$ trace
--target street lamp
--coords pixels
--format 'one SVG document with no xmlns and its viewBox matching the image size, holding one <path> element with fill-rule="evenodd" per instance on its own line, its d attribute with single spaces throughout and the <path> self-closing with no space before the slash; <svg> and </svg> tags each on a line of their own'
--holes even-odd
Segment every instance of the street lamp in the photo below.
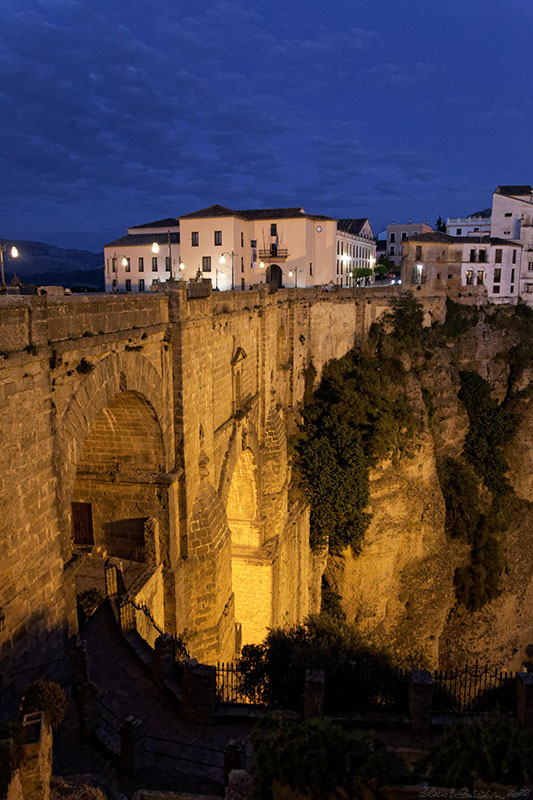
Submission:
<svg viewBox="0 0 533 800">
<path fill-rule="evenodd" d="M 233 250 L 231 253 L 227 252 L 222 253 L 218 262 L 223 265 L 227 262 L 225 256 L 231 257 L 231 266 L 232 272 L 231 289 L 233 292 L 234 288 L 234 266 L 235 254 Z"/>
<path fill-rule="evenodd" d="M 295 281 L 295 288 L 297 288 L 298 269 L 293 270 L 295 271 L 291 270 L 289 272 L 289 277 L 293 277 L 294 275 Z"/>
<path fill-rule="evenodd" d="M 10 243 L 6 242 L 5 243 L 0 240 L 0 258 L 1 280 L 1 288 L 4 289 L 6 288 L 4 269 L 4 253 L 7 249 Z M 19 255 L 18 249 L 13 244 L 10 250 L 10 254 L 12 258 L 17 258 Z"/>
</svg>

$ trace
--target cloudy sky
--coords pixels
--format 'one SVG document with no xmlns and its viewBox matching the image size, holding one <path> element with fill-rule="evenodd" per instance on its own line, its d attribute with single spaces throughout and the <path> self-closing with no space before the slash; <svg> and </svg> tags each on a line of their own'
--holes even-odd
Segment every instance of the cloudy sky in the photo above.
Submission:
<svg viewBox="0 0 533 800">
<path fill-rule="evenodd" d="M 104 242 L 122 235 L 126 226 L 189 212 L 216 202 L 238 208 L 300 205 L 310 212 L 344 216 L 369 216 L 376 233 L 390 221 L 416 220 L 467 214 L 490 205 L 492 190 L 500 183 L 533 183 L 533 108 L 533 0 L 194 0 L 0 0 L 2 23 L 0 30 L 0 159 L 1 193 L 0 236 L 99 250 Z"/>
</svg>

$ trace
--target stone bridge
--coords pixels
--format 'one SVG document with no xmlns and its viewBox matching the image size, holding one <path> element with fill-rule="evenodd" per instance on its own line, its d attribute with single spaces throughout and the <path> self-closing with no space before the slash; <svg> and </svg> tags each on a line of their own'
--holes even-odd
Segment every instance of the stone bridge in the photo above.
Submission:
<svg viewBox="0 0 533 800">
<path fill-rule="evenodd" d="M 217 293 L 190 299 L 181 283 L 167 284 L 148 296 L 0 297 L 0 498 L 2 506 L 0 530 L 0 655 L 6 687 L 15 673 L 30 675 L 32 668 L 63 656 L 68 639 L 76 630 L 75 578 L 90 563 L 103 570 L 105 556 L 116 556 L 142 573 L 140 594 L 161 626 L 172 633 L 189 629 L 191 653 L 203 661 L 232 660 L 241 642 L 261 641 L 269 626 L 300 620 L 319 606 L 322 565 L 308 550 L 308 507 L 289 500 L 290 464 L 286 437 L 294 427 L 312 366 L 318 376 L 327 360 L 343 355 L 386 308 L 391 288 L 323 293 L 314 289 Z"/>
</svg>

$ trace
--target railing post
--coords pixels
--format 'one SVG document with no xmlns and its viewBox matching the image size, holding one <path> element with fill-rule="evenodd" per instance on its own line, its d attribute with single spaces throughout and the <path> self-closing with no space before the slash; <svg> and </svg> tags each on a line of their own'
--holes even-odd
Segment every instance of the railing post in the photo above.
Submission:
<svg viewBox="0 0 533 800">
<path fill-rule="evenodd" d="M 119 611 L 120 629 L 123 634 L 136 630 L 136 621 L 135 610 L 131 595 L 126 595 L 120 598 L 119 605 Z"/>
<path fill-rule="evenodd" d="M 409 708 L 412 733 L 417 734 L 428 734 L 430 727 L 430 716 L 434 687 L 433 679 L 429 671 L 425 670 L 416 670 L 412 669 L 410 674 L 409 695 Z"/>
<path fill-rule="evenodd" d="M 525 727 L 533 730 L 533 673 L 518 672 L 517 675 L 517 686 L 516 707 L 518 722 Z"/>
<path fill-rule="evenodd" d="M 214 720 L 216 692 L 216 667 L 198 663 L 197 659 L 188 659 L 184 665 L 184 673 L 182 681 L 182 692 L 181 713 L 183 718 L 189 722 L 196 722 L 200 724 L 211 724 Z"/>
<path fill-rule="evenodd" d="M 145 739 L 143 725 L 142 721 L 130 715 L 126 719 L 121 726 L 120 731 L 120 762 L 122 769 L 130 775 L 134 775 L 142 769 L 144 758 L 144 749 Z"/>
<path fill-rule="evenodd" d="M 243 770 L 246 766 L 246 756 L 245 745 L 243 741 L 233 740 L 229 740 L 224 750 L 224 785 L 228 784 L 229 775 L 232 770 Z"/>
<path fill-rule="evenodd" d="M 157 677 L 161 679 L 169 677 L 173 674 L 175 667 L 175 649 L 173 637 L 168 633 L 163 633 L 158 636 L 154 644 L 154 668 Z"/>
<path fill-rule="evenodd" d="M 125 593 L 125 586 L 123 574 L 123 567 L 122 562 L 118 557 L 111 556 L 105 560 L 105 577 L 106 593 L 109 598 L 114 598 Z"/>
<path fill-rule="evenodd" d="M 305 673 L 304 706 L 304 718 L 321 718 L 323 715 L 324 699 L 325 683 L 325 670 L 315 670 L 307 669 Z"/>
</svg>

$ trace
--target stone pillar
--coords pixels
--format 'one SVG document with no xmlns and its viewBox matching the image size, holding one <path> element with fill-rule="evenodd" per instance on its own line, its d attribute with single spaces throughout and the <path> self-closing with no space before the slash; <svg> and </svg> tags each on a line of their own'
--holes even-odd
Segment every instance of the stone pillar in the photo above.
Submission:
<svg viewBox="0 0 533 800">
<path fill-rule="evenodd" d="M 244 770 L 233 770 L 229 775 L 226 787 L 226 792 L 225 796 L 226 800 L 254 800 L 255 796 L 253 779 L 251 774 Z"/>
<path fill-rule="evenodd" d="M 97 708 L 97 702 L 98 690 L 96 684 L 90 681 L 86 681 L 79 685 L 77 693 L 78 697 L 82 736 L 88 737 L 94 730 L 96 726 L 98 713 Z"/>
<path fill-rule="evenodd" d="M 195 659 L 188 659 L 184 665 L 184 675 L 182 681 L 182 690 L 181 713 L 184 720 L 201 724 L 211 724 L 214 720 L 214 716 L 216 692 L 216 667 L 201 664 Z"/>
<path fill-rule="evenodd" d="M 233 740 L 229 740 L 224 750 L 224 784 L 228 786 L 229 775 L 234 770 L 244 770 L 246 767 L 246 753 L 244 741 Z"/>
<path fill-rule="evenodd" d="M 430 715 L 433 696 L 434 684 L 431 674 L 426 670 L 411 670 L 409 690 L 409 708 L 412 733 L 417 734 L 428 734 L 430 727 Z"/>
<path fill-rule="evenodd" d="M 159 535 L 159 524 L 157 518 L 152 516 L 146 519 L 144 526 L 145 554 L 145 559 L 147 564 L 155 567 L 159 564 L 160 558 Z"/>
<path fill-rule="evenodd" d="M 161 679 L 169 677 L 174 673 L 175 665 L 175 646 L 173 638 L 169 633 L 163 633 L 156 638 L 154 645 L 154 668 L 156 676 Z"/>
<path fill-rule="evenodd" d="M 134 775 L 142 769 L 144 760 L 144 745 L 145 741 L 144 732 L 144 727 L 142 721 L 130 715 L 126 719 L 121 726 L 120 731 L 120 764 L 122 769 L 130 775 Z"/>
<path fill-rule="evenodd" d="M 325 680 L 325 674 L 324 670 L 317 670 L 307 669 L 305 675 L 304 704 L 304 718 L 321 718 L 323 715 Z"/>
<path fill-rule="evenodd" d="M 40 711 L 35 713 L 26 714 L 23 719 L 23 735 L 25 741 L 20 769 L 20 775 L 24 800 L 49 800 L 50 794 L 50 782 L 52 770 L 52 734 L 50 726 L 45 717 Z"/>
<path fill-rule="evenodd" d="M 135 609 L 132 603 L 132 598 L 130 595 L 121 596 L 119 603 L 119 614 L 120 628 L 122 633 L 125 634 L 136 630 L 136 622 Z"/>
<path fill-rule="evenodd" d="M 517 687 L 516 706 L 517 716 L 519 724 L 533 730 L 533 673 L 528 672 L 526 673 L 521 672 L 517 674 Z"/>
<path fill-rule="evenodd" d="M 121 560 L 115 557 L 108 557 L 105 562 L 105 575 L 106 593 L 109 598 L 114 598 L 125 593 L 125 586 L 123 574 L 123 566 Z"/>
<path fill-rule="evenodd" d="M 72 686 L 73 694 L 76 695 L 79 693 L 79 687 L 88 681 L 88 672 L 87 661 L 86 642 L 78 637 L 74 645 L 72 655 Z"/>
</svg>

